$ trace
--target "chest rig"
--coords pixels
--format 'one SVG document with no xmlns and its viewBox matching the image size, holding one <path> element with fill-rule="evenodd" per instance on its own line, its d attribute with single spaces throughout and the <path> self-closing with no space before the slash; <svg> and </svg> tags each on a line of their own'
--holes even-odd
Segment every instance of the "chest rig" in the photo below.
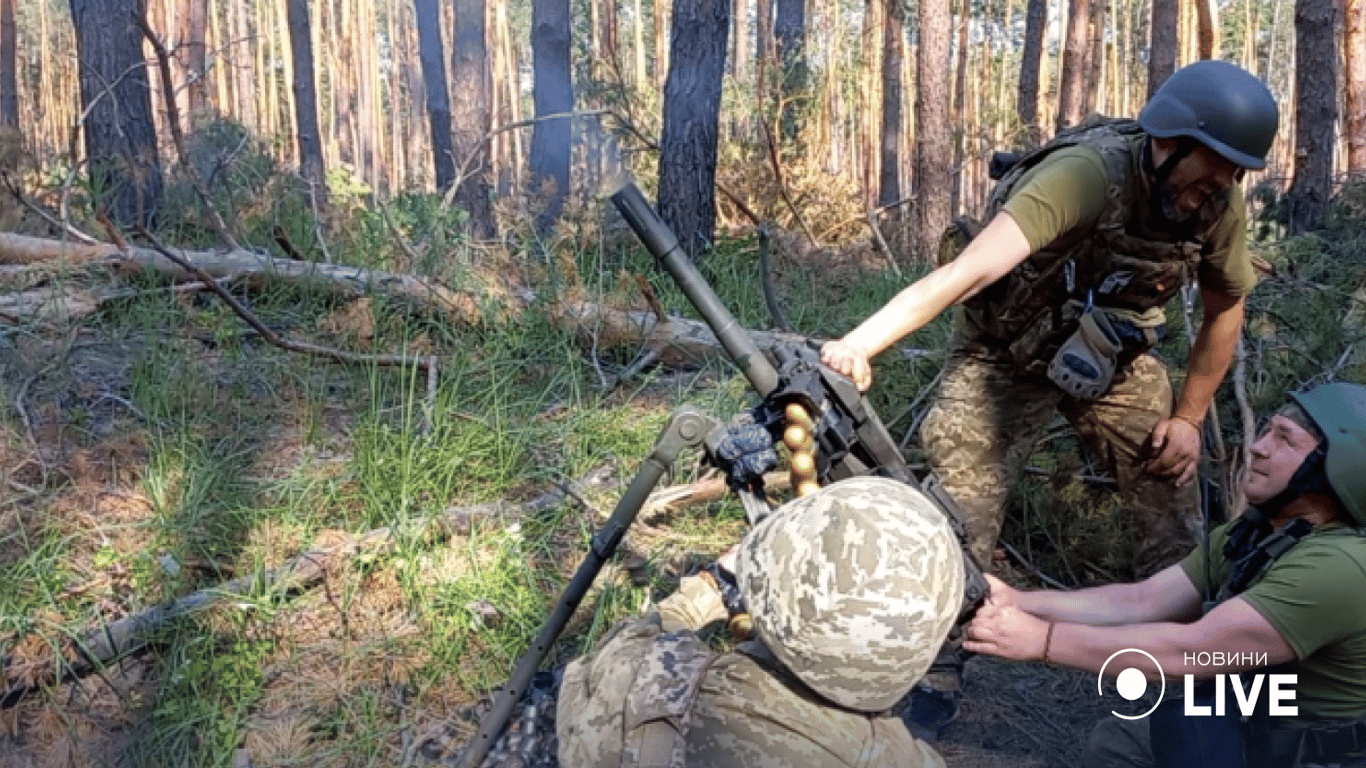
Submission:
<svg viewBox="0 0 1366 768">
<path fill-rule="evenodd" d="M 1208 234 L 1227 208 L 1227 194 L 1211 196 L 1189 222 L 1175 226 L 1147 213 L 1153 204 L 1143 176 L 1149 138 L 1133 119 L 1095 118 L 1061 133 L 1045 145 L 1024 155 L 1006 171 L 987 202 L 985 222 L 999 213 L 1024 176 L 1055 152 L 1066 147 L 1087 146 L 1097 151 L 1104 163 L 1109 184 L 1104 208 L 1092 228 L 1068 233 L 1026 258 L 1010 272 L 964 304 L 965 319 L 976 340 L 1008 351 L 1018 366 L 1031 373 L 1044 373 L 1059 345 L 1077 330 L 1080 317 L 1092 309 L 1104 310 L 1119 334 L 1121 364 L 1156 344 L 1162 337 L 1161 324 L 1133 322 L 1146 311 L 1163 306 L 1195 274 Z"/>
</svg>

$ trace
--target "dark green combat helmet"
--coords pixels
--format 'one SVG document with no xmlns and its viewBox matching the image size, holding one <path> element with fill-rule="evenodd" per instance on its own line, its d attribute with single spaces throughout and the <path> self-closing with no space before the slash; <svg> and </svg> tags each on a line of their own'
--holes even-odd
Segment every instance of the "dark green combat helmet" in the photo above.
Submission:
<svg viewBox="0 0 1366 768">
<path fill-rule="evenodd" d="M 1266 85 L 1252 74 L 1230 63 L 1217 60 L 1206 60 L 1193 63 L 1172 74 L 1147 103 L 1139 116 L 1139 124 L 1149 135 L 1160 138 L 1191 137 L 1242 168 L 1257 170 L 1266 168 L 1265 158 L 1272 145 L 1278 126 L 1279 117 L 1277 103 Z"/>
<path fill-rule="evenodd" d="M 886 710 L 903 697 L 932 664 L 960 609 L 964 584 L 964 567 L 958 541 L 940 509 L 921 492 L 901 482 L 878 477 L 857 477 L 831 484 L 816 493 L 787 503 L 749 531 L 739 547 L 737 578 L 760 639 L 787 668 L 815 692 L 841 706 L 871 712 Z"/>
<path fill-rule="evenodd" d="M 1304 392 L 1292 393 L 1291 397 L 1315 423 L 1325 436 L 1327 445 L 1324 461 L 1324 470 L 1329 483 L 1347 511 L 1358 526 L 1366 526 L 1366 386 L 1350 383 L 1330 383 Z"/>
</svg>

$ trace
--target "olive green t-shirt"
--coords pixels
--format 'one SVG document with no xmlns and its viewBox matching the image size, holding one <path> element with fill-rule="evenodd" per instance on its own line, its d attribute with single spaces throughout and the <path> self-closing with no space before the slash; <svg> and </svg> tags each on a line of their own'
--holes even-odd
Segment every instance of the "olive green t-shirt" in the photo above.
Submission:
<svg viewBox="0 0 1366 768">
<path fill-rule="evenodd" d="M 1074 231 L 1094 226 L 1105 208 L 1109 184 L 1108 174 L 1104 160 L 1095 148 L 1079 145 L 1056 150 L 1023 175 L 1012 191 L 1003 208 L 1021 228 L 1034 253 Z M 1230 192 L 1228 208 L 1216 223 L 1205 244 L 1197 276 L 1202 288 L 1238 296 L 1246 296 L 1257 282 L 1246 246 L 1246 209 L 1241 189 L 1235 186 Z M 1149 205 L 1138 205 L 1130 220 L 1129 233 L 1156 239 L 1164 227 Z M 1133 172 L 1143 186 L 1141 200 L 1149 197 L 1147 180 L 1136 157 Z"/>
<path fill-rule="evenodd" d="M 1293 688 L 1300 715 L 1287 724 L 1301 725 L 1316 721 L 1353 719 L 1366 714 L 1366 537 L 1339 522 L 1317 527 L 1270 566 L 1262 578 L 1238 595 L 1260 613 L 1293 649 L 1297 659 L 1283 666 L 1284 673 L 1299 675 Z M 1225 579 L 1229 565 L 1222 552 L 1230 523 L 1217 528 L 1210 534 L 1210 580 L 1217 587 Z M 1207 595 L 1204 547 L 1197 547 L 1180 565 L 1200 593 Z"/>
</svg>

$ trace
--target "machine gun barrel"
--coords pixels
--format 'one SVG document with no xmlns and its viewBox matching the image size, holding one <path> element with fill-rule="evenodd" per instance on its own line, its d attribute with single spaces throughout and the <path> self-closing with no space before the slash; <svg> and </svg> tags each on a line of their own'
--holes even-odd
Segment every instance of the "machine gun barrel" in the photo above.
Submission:
<svg viewBox="0 0 1366 768">
<path fill-rule="evenodd" d="M 711 328 L 726 351 L 761 397 L 766 398 L 778 388 L 780 381 L 778 372 L 750 337 L 745 329 L 724 305 L 684 252 L 677 238 L 651 208 L 634 182 L 623 176 L 618 182 L 618 188 L 608 196 L 645 246 L 660 264 L 671 274 L 678 286 Z"/>
</svg>

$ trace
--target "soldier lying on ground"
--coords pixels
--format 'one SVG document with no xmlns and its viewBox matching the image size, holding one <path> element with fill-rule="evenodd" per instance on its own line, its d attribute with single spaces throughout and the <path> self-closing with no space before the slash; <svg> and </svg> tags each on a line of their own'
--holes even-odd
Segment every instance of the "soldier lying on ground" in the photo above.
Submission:
<svg viewBox="0 0 1366 768">
<path fill-rule="evenodd" d="M 685 578 L 679 593 L 662 602 L 659 611 L 619 624 L 590 655 L 566 668 L 558 705 L 559 758 L 562 765 L 583 768 L 646 766 L 704 768 L 773 768 L 837 766 L 943 768 L 943 759 L 928 745 L 915 739 L 891 710 L 928 667 L 956 618 L 963 589 L 963 564 L 958 541 L 940 510 L 917 490 L 891 479 L 861 477 L 841 481 L 781 507 L 749 531 L 738 547 L 735 576 L 758 637 L 718 655 L 695 632 L 727 615 L 716 587 L 696 576 Z"/>
<path fill-rule="evenodd" d="M 1242 516 L 1212 531 L 1208 541 L 1179 563 L 1139 583 L 1110 585 L 1072 592 L 1016 590 L 989 576 L 993 594 L 968 627 L 965 649 L 1018 660 L 1051 662 L 1099 672 L 1112 654 L 1134 648 L 1151 654 L 1167 677 L 1166 697 L 1151 718 L 1104 720 L 1093 732 L 1083 764 L 1088 768 L 1133 768 L 1137 766 L 1247 766 L 1251 768 L 1366 767 L 1366 387 L 1341 382 L 1294 394 L 1252 445 L 1252 464 L 1244 487 L 1251 506 Z M 1184 704 L 1172 696 L 1183 691 L 1185 674 L 1203 680 L 1242 672 L 1247 692 L 1257 671 L 1296 675 L 1293 717 L 1272 716 L 1267 708 L 1241 723 L 1233 694 L 1224 694 L 1226 716 L 1184 717 Z M 1122 665 L 1110 664 L 1109 674 L 1134 666 L 1151 680 L 1161 674 L 1142 654 L 1126 653 Z M 1209 694 L 1194 688 L 1201 707 Z M 1253 666 L 1263 658 L 1271 669 Z M 1260 701 L 1268 700 L 1264 684 Z"/>
</svg>

